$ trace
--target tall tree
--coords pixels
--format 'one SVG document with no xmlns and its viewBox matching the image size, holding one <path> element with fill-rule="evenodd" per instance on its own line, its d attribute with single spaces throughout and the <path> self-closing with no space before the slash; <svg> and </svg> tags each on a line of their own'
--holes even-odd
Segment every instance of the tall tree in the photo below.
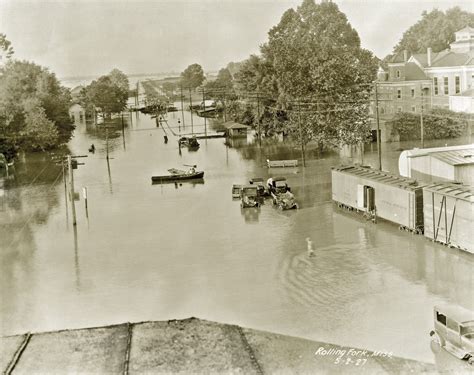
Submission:
<svg viewBox="0 0 474 375">
<path fill-rule="evenodd" d="M 183 88 L 194 89 L 198 87 L 203 83 L 205 78 L 204 73 L 202 68 L 199 64 L 195 63 L 196 64 L 189 65 L 181 74 L 181 79 L 180 83 Z"/>
<path fill-rule="evenodd" d="M 106 117 L 110 117 L 112 113 L 119 113 L 126 107 L 129 93 L 129 82 L 127 77 L 124 73 L 117 69 L 113 69 L 108 75 L 102 76 L 98 79 L 92 82 L 91 84 L 81 91 L 79 100 L 81 105 L 87 110 L 90 111 L 96 109 Z"/>
<path fill-rule="evenodd" d="M 68 110 L 70 103 L 70 91 L 61 86 L 54 74 L 47 69 L 30 62 L 10 60 L 4 67 L 0 79 L 0 134 L 14 146 L 24 150 L 31 149 L 45 149 L 53 147 L 65 142 L 71 137 L 74 128 L 68 114 Z M 31 142 L 31 134 L 39 134 L 36 143 Z M 45 137 L 41 136 L 43 129 Z M 53 125 L 55 131 L 51 130 Z"/>
<path fill-rule="evenodd" d="M 301 6 L 295 10 L 291 9 L 285 12 L 279 24 L 270 30 L 268 43 L 262 47 L 263 59 L 271 64 L 278 89 L 278 104 L 291 111 L 296 111 L 301 102 L 315 103 L 305 110 L 316 114 L 313 116 L 297 116 L 298 121 L 290 121 L 290 125 L 312 129 L 299 142 L 307 142 L 313 138 L 321 143 L 338 144 L 353 144 L 363 141 L 369 131 L 368 105 L 367 101 L 371 90 L 370 84 L 375 77 L 377 66 L 371 53 L 361 48 L 359 36 L 335 3 L 327 2 L 316 4 L 314 0 L 304 0 Z"/>
<path fill-rule="evenodd" d="M 431 12 L 423 11 L 421 19 L 407 30 L 404 33 L 399 43 L 394 47 L 393 52 L 395 54 L 404 50 L 407 50 L 412 53 L 426 53 L 427 48 L 432 48 L 433 52 L 439 52 L 449 47 L 449 44 L 453 42 L 455 37 L 454 33 L 459 30 L 467 26 L 474 27 L 474 13 L 465 11 L 458 7 L 453 7 L 444 12 L 434 8 Z"/>
<path fill-rule="evenodd" d="M 129 84 L 129 82 L 128 78 L 123 72 L 116 68 L 114 68 L 108 75 L 111 81 L 112 85 L 113 85 L 122 91 L 124 96 L 125 94 L 128 99 Z"/>
</svg>

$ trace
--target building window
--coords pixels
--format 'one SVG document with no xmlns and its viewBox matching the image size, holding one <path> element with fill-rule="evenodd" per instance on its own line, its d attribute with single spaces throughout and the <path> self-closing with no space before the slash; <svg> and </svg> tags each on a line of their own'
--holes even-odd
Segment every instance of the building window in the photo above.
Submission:
<svg viewBox="0 0 474 375">
<path fill-rule="evenodd" d="M 396 78 L 400 78 L 400 72 L 398 69 L 396 72 Z"/>
<path fill-rule="evenodd" d="M 449 94 L 449 81 L 448 77 L 444 77 L 444 94 L 447 95 Z"/>
<path fill-rule="evenodd" d="M 415 96 L 415 89 L 412 88 L 411 91 L 411 97 L 414 98 Z"/>
<path fill-rule="evenodd" d="M 416 112 L 416 106 L 411 106 L 411 108 L 412 112 Z"/>
<path fill-rule="evenodd" d="M 438 87 L 438 78 L 436 77 L 433 78 L 434 94 L 437 95 L 439 94 Z"/>
<path fill-rule="evenodd" d="M 401 99 L 402 95 L 401 93 L 401 89 L 397 89 L 397 98 L 400 99 Z"/>
<path fill-rule="evenodd" d="M 455 76 L 455 94 L 460 93 L 460 78 L 459 76 Z"/>
<path fill-rule="evenodd" d="M 402 111 L 402 107 L 398 107 L 397 110 L 398 113 L 401 113 Z"/>
<path fill-rule="evenodd" d="M 383 114 L 385 113 L 385 108 L 383 107 L 380 108 L 380 113 Z"/>
</svg>

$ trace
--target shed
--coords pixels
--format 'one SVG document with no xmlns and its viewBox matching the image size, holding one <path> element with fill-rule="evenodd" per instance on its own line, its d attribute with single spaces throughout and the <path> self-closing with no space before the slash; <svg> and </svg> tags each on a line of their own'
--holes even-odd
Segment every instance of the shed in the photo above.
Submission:
<svg viewBox="0 0 474 375">
<path fill-rule="evenodd" d="M 247 132 L 250 127 L 246 125 L 238 123 L 231 121 L 230 121 L 223 124 L 226 130 L 227 136 L 232 138 L 239 137 L 245 137 L 247 136 Z"/>
<path fill-rule="evenodd" d="M 474 187 L 470 186 L 444 182 L 440 182 L 423 187 L 425 236 L 435 241 L 460 248 L 474 254 Z"/>
<path fill-rule="evenodd" d="M 365 212 L 395 223 L 406 229 L 421 232 L 423 228 L 423 194 L 422 189 L 423 185 L 414 180 L 391 174 L 387 172 L 376 170 L 369 167 L 355 166 L 339 166 L 332 169 L 332 200 L 341 205 Z"/>
<path fill-rule="evenodd" d="M 432 182 L 441 180 L 448 181 L 454 181 L 469 185 L 474 186 L 474 144 L 468 145 L 423 149 L 418 149 L 403 151 L 399 158 L 399 166 L 400 174 L 428 182 Z"/>
</svg>

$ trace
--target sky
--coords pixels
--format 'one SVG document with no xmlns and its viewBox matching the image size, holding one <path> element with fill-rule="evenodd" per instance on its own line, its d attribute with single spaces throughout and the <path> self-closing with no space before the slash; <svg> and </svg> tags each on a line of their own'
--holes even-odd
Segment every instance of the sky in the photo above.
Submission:
<svg viewBox="0 0 474 375">
<path fill-rule="evenodd" d="M 215 71 L 226 66 L 228 62 L 245 60 L 250 54 L 258 54 L 260 45 L 266 42 L 268 30 L 278 23 L 285 10 L 297 7 L 303 0 L 149 0 L 145 1 L 91 0 L 0 0 L 0 29 L 13 44 L 16 59 L 29 60 L 47 67 L 59 77 L 98 76 L 117 68 L 129 74 L 168 72 L 181 72 L 190 64 L 199 63 L 205 71 Z M 474 0 L 334 0 L 359 34 L 362 46 L 381 58 L 389 54 L 402 36 L 404 31 L 420 19 L 422 11 L 437 8 L 443 11 L 456 5 L 467 11 L 474 12 Z"/>
</svg>

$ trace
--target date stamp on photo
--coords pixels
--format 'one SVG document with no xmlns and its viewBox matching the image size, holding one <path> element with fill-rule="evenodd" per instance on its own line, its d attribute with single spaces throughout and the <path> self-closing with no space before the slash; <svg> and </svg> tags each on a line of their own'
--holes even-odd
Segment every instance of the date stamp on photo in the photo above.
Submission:
<svg viewBox="0 0 474 375">
<path fill-rule="evenodd" d="M 334 364 L 350 365 L 357 366 L 364 366 L 368 361 L 371 358 L 377 357 L 390 358 L 393 356 L 393 352 L 381 351 L 376 351 L 372 352 L 367 350 L 353 349 L 342 349 L 319 347 L 314 354 L 315 356 L 330 357 L 334 357 Z"/>
</svg>

